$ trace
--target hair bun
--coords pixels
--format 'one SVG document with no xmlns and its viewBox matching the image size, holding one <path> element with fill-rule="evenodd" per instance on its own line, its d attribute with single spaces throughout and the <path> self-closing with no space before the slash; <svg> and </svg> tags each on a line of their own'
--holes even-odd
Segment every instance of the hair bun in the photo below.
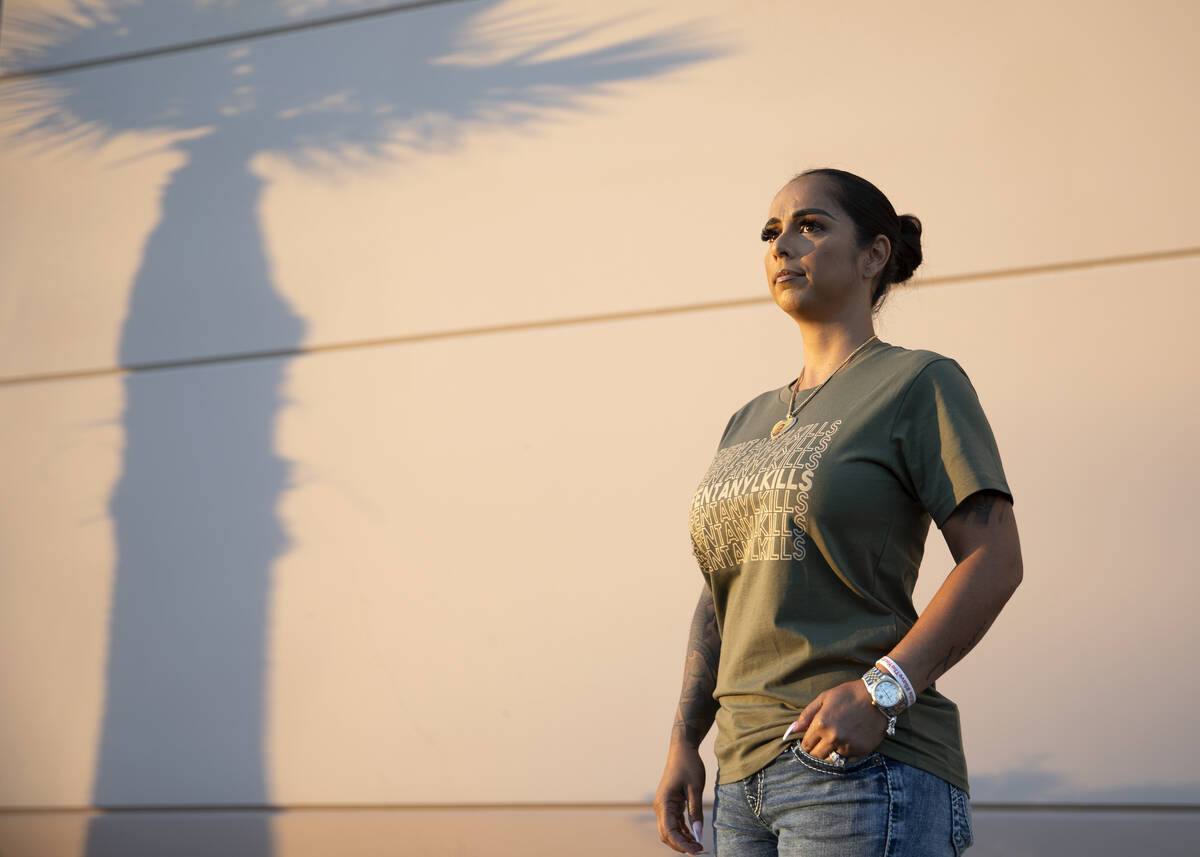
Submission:
<svg viewBox="0 0 1200 857">
<path fill-rule="evenodd" d="M 895 276 L 892 282 L 899 283 L 907 281 L 922 261 L 923 257 L 921 245 L 922 226 L 920 221 L 915 215 L 909 214 L 899 215 L 900 232 L 898 241 L 892 252 L 895 263 Z"/>
</svg>

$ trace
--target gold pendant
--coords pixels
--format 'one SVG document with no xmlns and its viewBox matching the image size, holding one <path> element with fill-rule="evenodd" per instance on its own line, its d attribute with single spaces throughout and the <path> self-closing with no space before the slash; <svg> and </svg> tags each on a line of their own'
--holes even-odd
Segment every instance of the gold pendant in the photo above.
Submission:
<svg viewBox="0 0 1200 857">
<path fill-rule="evenodd" d="M 770 433 L 770 439 L 775 440 L 790 428 L 795 423 L 795 418 L 790 415 L 788 417 L 776 423 L 773 427 Z"/>
</svg>

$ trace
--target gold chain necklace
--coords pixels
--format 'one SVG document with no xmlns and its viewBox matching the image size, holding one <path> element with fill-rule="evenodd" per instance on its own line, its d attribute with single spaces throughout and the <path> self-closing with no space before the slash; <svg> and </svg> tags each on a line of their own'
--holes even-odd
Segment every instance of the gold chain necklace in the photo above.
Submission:
<svg viewBox="0 0 1200 857">
<path fill-rule="evenodd" d="M 877 339 L 877 335 L 873 334 L 851 352 L 847 357 L 823 382 L 810 392 L 798 407 L 794 407 L 796 398 L 799 388 L 799 377 L 794 388 L 793 387 L 786 418 L 781 420 L 774 425 L 770 433 L 770 440 L 774 441 L 787 431 L 796 421 L 796 416 L 803 407 L 845 366 L 873 340 Z"/>
</svg>

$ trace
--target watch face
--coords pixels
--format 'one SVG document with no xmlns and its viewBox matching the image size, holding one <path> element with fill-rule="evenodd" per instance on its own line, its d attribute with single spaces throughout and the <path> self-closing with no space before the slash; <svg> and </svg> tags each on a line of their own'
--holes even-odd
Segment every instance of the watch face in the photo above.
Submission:
<svg viewBox="0 0 1200 857">
<path fill-rule="evenodd" d="M 898 684 L 894 681 L 885 679 L 878 682 L 874 687 L 873 696 L 878 706 L 888 708 L 896 705 L 902 700 L 902 692 Z"/>
</svg>

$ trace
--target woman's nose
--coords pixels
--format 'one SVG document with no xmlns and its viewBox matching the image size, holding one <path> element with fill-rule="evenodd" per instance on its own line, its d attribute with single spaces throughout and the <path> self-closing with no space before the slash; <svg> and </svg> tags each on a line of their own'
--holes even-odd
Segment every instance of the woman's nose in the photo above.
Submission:
<svg viewBox="0 0 1200 857">
<path fill-rule="evenodd" d="M 777 237 L 773 243 L 773 251 L 777 257 L 788 259 L 802 257 L 812 249 L 812 242 L 806 234 L 790 229 L 784 229 Z"/>
</svg>

